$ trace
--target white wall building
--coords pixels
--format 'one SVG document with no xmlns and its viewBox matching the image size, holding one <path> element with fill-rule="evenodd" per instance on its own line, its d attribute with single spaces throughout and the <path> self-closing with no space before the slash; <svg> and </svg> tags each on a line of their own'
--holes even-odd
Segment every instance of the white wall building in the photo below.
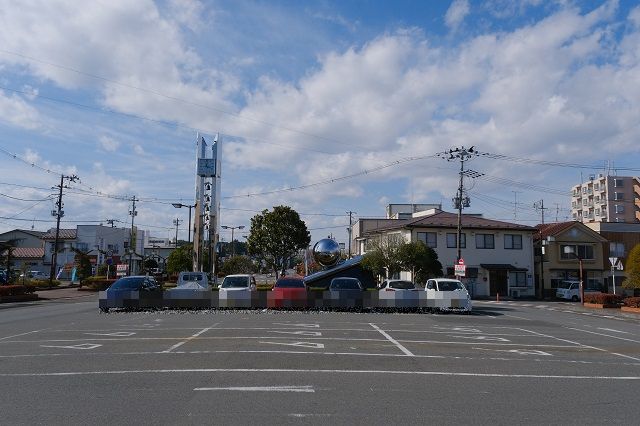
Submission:
<svg viewBox="0 0 640 426">
<path fill-rule="evenodd" d="M 466 275 L 463 279 L 473 296 L 494 296 L 498 293 L 503 296 L 519 297 L 535 295 L 534 281 L 533 277 L 534 271 L 533 235 L 538 230 L 528 226 L 486 219 L 476 215 L 462 215 L 461 254 L 466 266 Z M 365 254 L 367 239 L 380 235 L 400 234 L 407 242 L 421 241 L 435 250 L 442 265 L 444 274 L 452 277 L 457 256 L 457 215 L 436 209 L 416 213 L 412 219 L 381 220 L 375 219 L 360 219 L 366 223 L 356 224 L 357 228 L 366 230 L 357 240 L 356 249 L 358 254 Z M 412 279 L 410 272 L 402 272 L 401 278 Z M 375 228 L 375 224 L 383 225 Z"/>
</svg>

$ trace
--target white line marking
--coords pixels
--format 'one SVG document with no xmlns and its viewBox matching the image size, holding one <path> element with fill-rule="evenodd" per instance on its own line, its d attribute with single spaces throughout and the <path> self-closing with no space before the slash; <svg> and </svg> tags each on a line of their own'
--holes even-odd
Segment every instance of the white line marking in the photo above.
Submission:
<svg viewBox="0 0 640 426">
<path fill-rule="evenodd" d="M 388 340 L 400 349 L 405 355 L 410 356 L 414 356 L 414 354 L 396 340 L 391 337 L 391 336 L 374 324 L 370 323 L 371 326 L 380 333 Z"/>
<path fill-rule="evenodd" d="M 68 346 L 64 346 L 44 345 L 40 345 L 41 347 L 54 348 L 75 349 L 84 350 L 88 350 L 97 348 L 102 346 L 101 344 L 97 344 L 85 343 L 83 344 L 74 345 Z"/>
<path fill-rule="evenodd" d="M 585 333 L 593 334 L 608 337 L 619 340 L 627 341 L 636 343 L 640 343 L 640 341 L 621 337 L 617 336 L 608 335 L 603 333 L 599 333 L 586 330 L 578 329 L 579 328 L 565 327 L 571 330 L 584 332 Z"/>
<path fill-rule="evenodd" d="M 314 393 L 315 391 L 312 386 L 267 386 L 259 387 L 216 387 L 194 388 L 194 391 L 215 391 L 219 390 L 234 391 L 271 392 L 295 392 Z"/>
<path fill-rule="evenodd" d="M 506 342 L 510 342 L 510 340 L 501 337 L 489 336 L 470 336 L 458 335 L 454 335 L 452 336 L 447 336 L 449 337 L 465 339 L 482 340 L 489 341 Z"/>
<path fill-rule="evenodd" d="M 479 348 L 472 348 L 472 349 L 489 351 L 500 352 L 513 353 L 521 355 L 533 355 L 548 356 L 552 356 L 552 355 L 546 352 L 537 350 L 525 350 L 519 349 L 501 350 L 497 349 Z"/>
<path fill-rule="evenodd" d="M 113 370 L 91 371 L 63 372 L 37 373 L 0 373 L 0 377 L 54 377 L 100 375 L 150 374 L 205 373 L 293 373 L 297 374 L 305 373 L 363 374 L 412 375 L 435 376 L 466 377 L 476 377 L 540 379 L 596 380 L 640 380 L 640 376 L 598 376 L 576 375 L 547 375 L 525 374 L 479 373 L 474 373 L 439 371 L 383 370 L 357 370 L 335 369 L 253 369 L 249 368 L 239 369 L 212 369 L 160 369 L 138 370 Z"/>
<path fill-rule="evenodd" d="M 175 349 L 196 338 L 205 332 L 213 328 L 220 323 L 216 323 L 209 327 L 203 329 L 189 337 L 183 341 L 177 343 L 165 351 L 163 352 L 170 352 Z"/>
<path fill-rule="evenodd" d="M 311 348 L 322 349 L 325 347 L 323 343 L 303 342 L 286 343 L 276 342 L 266 342 L 262 341 L 258 343 L 268 344 L 281 345 L 300 347 Z"/>
<path fill-rule="evenodd" d="M 10 339 L 10 338 L 22 336 L 47 330 L 48 329 L 39 329 L 41 330 L 36 330 L 19 334 L 8 336 L 0 338 L 0 340 Z"/>
<path fill-rule="evenodd" d="M 640 361 L 640 358 L 637 358 L 609 351 L 604 349 L 588 345 L 584 345 L 584 344 L 566 339 L 564 339 L 549 335 L 532 331 L 531 330 L 521 329 L 521 330 L 530 332 L 530 333 L 539 335 L 562 341 L 576 345 L 579 345 L 580 347 L 592 349 L 614 355 L 629 359 L 632 359 L 636 361 Z M 582 331 L 589 333 L 591 333 L 587 331 L 583 330 L 577 330 Z M 607 336 L 610 337 L 616 337 L 612 336 Z M 626 338 L 622 340 L 627 340 Z M 578 329 L 573 329 L 576 330 Z M 597 334 L 599 333 L 594 333 Z"/>
<path fill-rule="evenodd" d="M 88 335 L 103 336 L 126 337 L 129 337 L 136 334 L 135 332 L 115 332 L 111 333 L 83 333 Z"/>
<path fill-rule="evenodd" d="M 312 331 L 308 331 L 303 330 L 299 331 L 268 331 L 273 333 L 288 334 L 300 335 L 309 336 L 313 336 L 318 337 L 322 336 L 322 332 Z"/>
<path fill-rule="evenodd" d="M 320 327 L 319 324 L 315 324 L 299 323 L 292 324 L 288 323 L 272 323 L 275 325 L 284 325 L 292 327 L 303 327 L 314 328 L 318 328 Z"/>
<path fill-rule="evenodd" d="M 623 331 L 612 329 L 608 328 L 598 327 L 599 330 L 601 330 L 613 332 L 627 334 L 631 334 L 631 333 Z"/>
</svg>

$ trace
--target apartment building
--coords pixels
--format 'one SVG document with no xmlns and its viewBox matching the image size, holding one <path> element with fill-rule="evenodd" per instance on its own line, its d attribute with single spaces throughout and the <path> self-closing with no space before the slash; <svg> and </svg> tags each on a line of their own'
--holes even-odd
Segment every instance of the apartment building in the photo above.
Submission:
<svg viewBox="0 0 640 426">
<path fill-rule="evenodd" d="M 640 222 L 640 178 L 636 177 L 614 176 L 600 174 L 590 176 L 589 180 L 573 187 L 572 192 L 571 210 L 573 219 L 584 223 L 601 222 L 613 222 L 636 223 Z"/>
</svg>

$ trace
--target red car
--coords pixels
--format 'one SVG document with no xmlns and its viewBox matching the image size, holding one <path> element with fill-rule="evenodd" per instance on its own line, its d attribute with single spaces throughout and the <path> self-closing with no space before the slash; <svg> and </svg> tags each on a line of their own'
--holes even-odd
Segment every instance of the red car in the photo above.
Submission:
<svg viewBox="0 0 640 426">
<path fill-rule="evenodd" d="M 268 297 L 268 307 L 275 308 L 279 308 L 306 307 L 307 299 L 307 290 L 302 277 L 287 276 L 278 279 Z"/>
</svg>

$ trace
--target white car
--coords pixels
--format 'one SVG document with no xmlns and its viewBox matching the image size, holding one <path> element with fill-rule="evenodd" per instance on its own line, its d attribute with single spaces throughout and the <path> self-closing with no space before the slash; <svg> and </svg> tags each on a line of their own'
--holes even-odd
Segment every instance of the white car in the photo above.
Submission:
<svg viewBox="0 0 640 426">
<path fill-rule="evenodd" d="M 451 311 L 470 312 L 472 308 L 470 296 L 466 288 L 462 282 L 456 279 L 440 278 L 428 280 L 425 286 L 425 290 L 427 297 L 428 307 L 446 311 Z"/>
<path fill-rule="evenodd" d="M 398 292 L 403 293 L 416 291 L 417 289 L 414 283 L 410 281 L 406 280 L 394 279 L 390 279 L 382 282 L 379 288 L 381 292 Z"/>
<path fill-rule="evenodd" d="M 580 300 L 580 281 L 570 280 L 566 280 L 561 282 L 558 286 L 556 290 L 556 298 L 562 299 L 569 300 L 576 302 Z M 601 292 L 601 288 L 585 288 L 584 291 L 586 293 Z"/>
<path fill-rule="evenodd" d="M 256 291 L 256 283 L 255 279 L 253 275 L 245 274 L 237 274 L 235 275 L 227 275 L 222 282 L 218 287 L 221 293 L 233 291 Z"/>
</svg>

